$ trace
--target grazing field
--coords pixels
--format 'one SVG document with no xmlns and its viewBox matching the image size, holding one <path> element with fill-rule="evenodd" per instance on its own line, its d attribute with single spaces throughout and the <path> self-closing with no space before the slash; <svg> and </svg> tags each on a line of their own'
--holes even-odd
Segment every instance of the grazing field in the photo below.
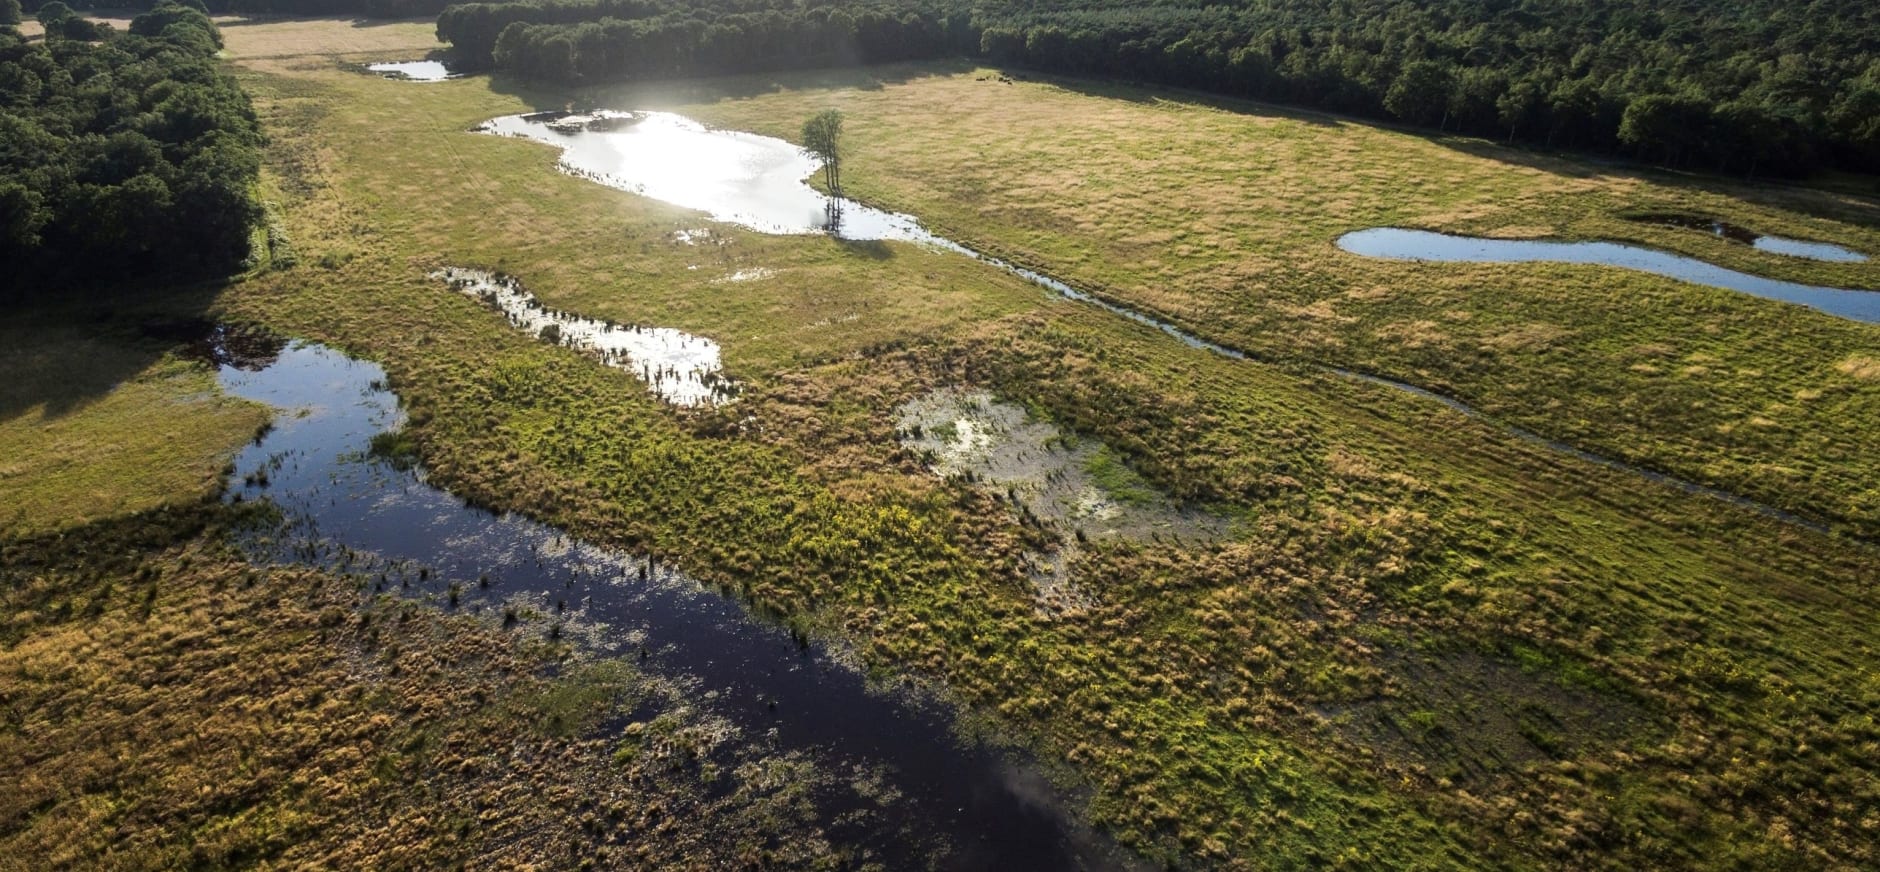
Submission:
<svg viewBox="0 0 1880 872">
<path fill-rule="evenodd" d="M 1868 203 L 1806 192 L 1649 177 L 1343 123 L 1118 88 L 1015 82 L 947 66 L 681 83 L 626 95 L 531 91 L 499 77 L 416 85 L 361 74 L 352 64 L 416 57 L 437 46 L 417 23 L 372 28 L 370 48 L 349 22 L 261 21 L 225 31 L 270 137 L 263 190 L 298 265 L 254 275 L 220 293 L 211 311 L 380 360 L 409 409 L 411 440 L 432 481 L 480 504 L 522 511 L 597 542 L 652 552 L 813 634 L 851 644 L 869 670 L 930 682 L 1057 766 L 1093 820 L 1154 862 L 1236 868 L 1864 868 L 1880 863 L 1880 674 L 1874 670 L 1880 551 L 1847 533 L 1873 530 L 1876 329 L 1722 293 L 1589 269 L 1363 262 L 1331 248 L 1337 232 L 1382 223 L 1504 235 L 1614 236 L 1785 278 L 1873 285 L 1874 267 L 1802 266 L 1613 217 L 1635 209 L 1708 211 L 1769 233 L 1837 241 L 1880 254 Z M 833 861 L 841 852 L 761 790 L 694 807 L 687 787 L 608 760 L 609 736 L 577 718 L 538 758 L 573 762 L 506 772 L 462 763 L 511 746 L 510 694 L 541 701 L 541 641 L 359 594 L 304 570 L 250 570 L 209 531 L 163 529 L 137 541 L 107 522 L 87 528 L 97 554 L 156 553 L 94 569 L 56 541 L 14 538 L 5 695 L 36 712 L 58 697 L 70 649 L 219 651 L 332 686 L 302 748 L 334 759 L 312 797 L 246 737 L 189 748 L 175 718 L 156 720 L 165 760 L 200 782 L 163 781 L 141 762 L 97 762 L 120 793 L 91 800 L 47 786 L 0 831 L 26 862 L 100 858 L 123 829 L 163 851 L 198 833 L 233 833 L 223 859 L 564 862 L 587 784 L 633 785 L 608 813 L 628 846 L 660 847 L 647 809 L 687 808 L 673 851 L 793 846 L 736 859 L 786 868 Z M 551 149 L 467 132 L 488 117 L 600 99 L 785 136 L 824 105 L 847 112 L 850 189 L 966 240 L 1152 310 L 1260 358 L 1230 361 L 958 256 L 907 245 L 756 235 L 557 172 Z M 901 408 L 938 392 L 979 390 L 1105 449 L 1086 471 L 1115 498 L 1206 509 L 1223 534 L 1094 537 L 1076 548 L 1013 495 L 938 474 L 903 442 Z M 634 377 L 520 332 L 427 274 L 449 264 L 518 275 L 549 306 L 716 339 L 744 397 L 718 410 L 662 407 Z M 1466 397 L 1512 422 L 1842 523 L 1831 535 L 1578 459 L 1403 393 L 1324 373 L 1321 360 L 1390 374 Z M 0 741 L 49 748 L 21 777 L 93 758 L 76 726 L 14 719 Z M 498 815 L 463 822 L 485 791 L 521 806 L 532 792 L 563 799 L 521 820 L 551 835 L 517 844 Z M 1037 567 L 1059 557 L 1079 593 L 1076 609 L 1041 608 Z M 222 781 L 236 794 L 153 817 L 90 816 L 96 808 L 152 809 Z M 228 715 L 217 735 L 247 737 L 278 729 L 267 712 Z M 1808 432 L 1809 440 L 1745 435 L 1752 414 Z M 236 693 L 227 670 L 183 682 L 210 700 Z M 345 755 L 351 723 L 384 756 Z M 359 817 L 385 801 L 404 812 L 382 829 Z M 408 724 L 398 701 L 438 699 Z M 457 663 L 458 632 L 487 656 Z M 304 717 L 305 695 L 283 702 L 278 718 Z M 412 853 L 362 856 L 368 840 Z M 643 693 L 632 670 L 601 675 Z"/>
</svg>

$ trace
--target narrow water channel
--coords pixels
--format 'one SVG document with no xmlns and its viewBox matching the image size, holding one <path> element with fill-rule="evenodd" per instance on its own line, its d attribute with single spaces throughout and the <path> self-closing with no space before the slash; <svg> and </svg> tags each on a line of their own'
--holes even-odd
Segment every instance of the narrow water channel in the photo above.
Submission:
<svg viewBox="0 0 1880 872">
<path fill-rule="evenodd" d="M 1822 287 L 1771 279 L 1730 270 L 1700 260 L 1631 245 L 1609 242 L 1489 239 L 1398 228 L 1375 228 L 1347 233 L 1336 241 L 1341 250 L 1368 257 L 1439 262 L 1508 263 L 1545 262 L 1600 265 L 1637 271 L 1810 307 L 1831 315 L 1866 322 L 1880 322 L 1880 292 Z"/>
<path fill-rule="evenodd" d="M 291 343 L 263 366 L 247 365 L 220 353 L 219 382 L 228 393 L 281 408 L 272 430 L 238 456 L 229 500 L 271 500 L 286 517 L 281 529 L 250 543 L 258 559 L 317 563 L 379 580 L 385 588 L 489 613 L 516 608 L 545 620 L 600 627 L 591 644 L 641 660 L 641 667 L 693 689 L 698 703 L 737 726 L 742 739 L 777 751 L 806 752 L 828 771 L 884 771 L 899 800 L 846 792 L 816 798 L 836 837 L 862 846 L 888 869 L 1047 870 L 1127 868 L 1129 860 L 1107 841 L 1078 822 L 1046 779 L 1014 753 L 957 739 L 950 708 L 909 691 L 881 692 L 833 652 L 755 616 L 668 566 L 586 544 L 531 520 L 476 509 L 425 482 L 423 475 L 370 457 L 371 438 L 401 426 L 399 404 L 379 367 L 315 344 Z M 838 823 L 855 818 L 875 823 L 845 832 Z"/>
<path fill-rule="evenodd" d="M 561 168 L 572 175 L 706 213 L 716 220 L 771 234 L 827 233 L 847 240 L 898 240 L 927 245 L 967 256 L 1018 276 L 1072 300 L 1096 306 L 1137 323 L 1150 326 L 1194 348 L 1238 360 L 1248 359 L 1245 352 L 1200 338 L 1165 321 L 1077 289 L 1064 282 L 980 252 L 925 230 L 914 216 L 893 213 L 815 191 L 803 181 L 820 166 L 800 148 L 780 139 L 744 132 L 716 130 L 672 113 L 599 111 L 587 113 L 547 112 L 496 118 L 476 127 L 475 132 L 534 140 L 561 148 Z M 1461 414 L 1499 426 L 1519 438 L 1607 468 L 1628 472 L 1691 493 L 1712 497 L 1788 523 L 1822 531 L 1825 526 L 1732 493 L 1616 460 L 1498 422 L 1463 402 L 1408 383 L 1327 366 L 1323 371 L 1432 399 Z M 1848 302 L 1835 304 L 1880 320 L 1880 293 L 1796 286 Z M 1787 285 L 1692 261 L 1709 269 L 1700 275 L 1730 274 L 1759 282 Z M 1810 295 L 1803 304 L 1814 305 L 1823 298 Z"/>
</svg>

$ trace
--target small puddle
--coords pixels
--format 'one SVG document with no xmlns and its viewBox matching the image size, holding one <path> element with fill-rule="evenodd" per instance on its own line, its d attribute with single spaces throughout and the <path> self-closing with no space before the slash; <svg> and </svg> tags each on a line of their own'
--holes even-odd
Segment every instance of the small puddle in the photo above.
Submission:
<svg viewBox="0 0 1880 872">
<path fill-rule="evenodd" d="M 365 69 L 391 79 L 415 82 L 438 82 L 456 78 L 462 75 L 451 70 L 444 62 L 432 60 L 389 62 L 366 64 Z"/>
<path fill-rule="evenodd" d="M 1122 537 L 1147 541 L 1161 535 L 1208 538 L 1225 532 L 1225 524 L 1213 516 L 1183 510 L 1132 471 L 1100 441 L 1066 433 L 1048 421 L 1033 418 L 1023 406 L 997 399 L 987 391 L 944 388 L 907 401 L 895 411 L 901 444 L 929 458 L 932 471 L 944 477 L 966 477 L 989 491 L 1011 497 L 1036 517 L 1055 521 L 1088 538 Z"/>
<path fill-rule="evenodd" d="M 371 439 L 401 426 L 402 414 L 380 368 L 315 344 L 294 342 L 260 368 L 221 365 L 217 377 L 227 393 L 281 408 L 272 430 L 238 456 L 228 500 L 271 500 L 285 515 L 282 527 L 249 543 L 258 559 L 317 564 L 449 608 L 503 615 L 505 624 L 591 627 L 587 642 L 603 651 L 640 656 L 643 670 L 691 690 L 694 703 L 735 730 L 736 739 L 779 753 L 808 754 L 823 771 L 856 774 L 839 789 L 817 792 L 812 799 L 833 834 L 867 848 L 869 859 L 889 869 L 1128 869 L 1128 858 L 1068 814 L 1038 773 L 1019 756 L 954 736 L 952 709 L 914 692 L 873 689 L 841 652 L 800 638 L 657 561 L 589 545 L 528 519 L 476 509 L 427 483 L 421 469 L 403 468 L 369 456 Z"/>
<path fill-rule="evenodd" d="M 1834 244 L 1800 240 L 1760 234 L 1746 228 L 1716 219 L 1702 216 L 1677 213 L 1650 213 L 1627 217 L 1631 221 L 1703 231 L 1731 241 L 1750 245 L 1758 250 L 1790 256 L 1830 262 L 1865 262 L 1869 260 L 1866 255 Z"/>
<path fill-rule="evenodd" d="M 741 390 L 738 383 L 722 375 L 719 344 L 711 340 L 671 328 L 616 324 L 546 308 L 514 278 L 481 270 L 451 267 L 432 274 L 456 290 L 504 313 L 513 327 L 549 342 L 594 353 L 607 365 L 628 371 L 641 378 L 652 392 L 667 402 L 678 406 L 721 405 L 734 401 Z"/>
<path fill-rule="evenodd" d="M 1152 327 L 1190 347 L 1239 361 L 1248 357 L 1240 350 L 1204 340 L 1160 319 L 1079 290 L 1055 278 L 982 253 L 925 230 L 913 216 L 875 209 L 849 200 L 824 196 L 804 183 L 820 166 L 801 149 L 783 140 L 744 132 L 713 130 L 676 114 L 653 112 L 544 113 L 499 117 L 474 128 L 475 132 L 529 139 L 562 148 L 561 169 L 572 175 L 709 214 L 713 219 L 772 234 L 825 233 L 848 240 L 890 239 L 919 243 L 971 257 L 1073 300 L 1093 305 L 1136 323 Z M 1664 253 L 1608 243 L 1513 242 L 1469 239 L 1419 231 L 1382 228 L 1346 234 L 1337 241 L 1341 249 L 1371 256 L 1440 259 L 1424 248 L 1432 242 L 1445 246 L 1452 259 L 1474 259 L 1475 243 L 1497 243 L 1479 248 L 1491 259 L 1510 262 L 1566 256 L 1570 262 L 1609 263 L 1631 253 L 1649 256 L 1644 261 L 1684 272 L 1671 277 L 1711 284 L 1693 276 L 1740 280 L 1779 300 L 1792 293 L 1805 305 L 1832 304 L 1834 314 L 1865 321 L 1880 321 L 1880 292 L 1820 288 L 1759 278 Z M 1710 495 L 1776 519 L 1819 530 L 1822 526 L 1746 498 L 1600 456 L 1498 422 L 1467 405 L 1411 384 L 1325 366 L 1325 371 L 1435 399 L 1466 416 L 1499 426 L 1521 438 L 1608 468 L 1626 471 L 1694 493 Z M 1574 246 L 1603 246 L 1610 250 L 1604 260 L 1588 256 L 1593 249 Z M 1516 258 L 1506 246 L 1539 246 Z"/>
<path fill-rule="evenodd" d="M 1343 234 L 1336 242 L 1342 250 L 1367 257 L 1446 262 L 1507 263 L 1544 262 L 1605 265 L 1644 272 L 1688 282 L 1733 290 L 1764 298 L 1804 305 L 1834 316 L 1866 322 L 1880 322 L 1880 292 L 1821 287 L 1754 276 L 1679 255 L 1619 243 L 1489 239 L 1398 228 L 1375 228 Z"/>
</svg>

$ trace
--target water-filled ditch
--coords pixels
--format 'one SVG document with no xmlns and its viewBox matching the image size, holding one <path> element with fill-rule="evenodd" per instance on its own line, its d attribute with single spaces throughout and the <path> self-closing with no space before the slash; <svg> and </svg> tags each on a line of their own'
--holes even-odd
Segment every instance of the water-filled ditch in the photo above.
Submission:
<svg viewBox="0 0 1880 872">
<path fill-rule="evenodd" d="M 879 774 L 893 789 L 824 791 L 816 799 L 835 836 L 860 844 L 888 868 L 1009 869 L 1111 868 L 1126 865 L 1120 853 L 1069 815 L 1055 789 L 1016 753 L 956 738 L 950 708 L 911 690 L 873 688 L 839 651 L 801 638 L 663 564 L 581 542 L 534 521 L 474 508 L 427 483 L 421 471 L 371 457 L 372 438 L 400 427 L 402 415 L 379 367 L 315 344 L 291 343 L 272 356 L 242 360 L 211 354 L 226 392 L 281 408 L 273 429 L 239 455 L 229 499 L 273 501 L 285 517 L 280 527 L 250 541 L 258 559 L 314 563 L 352 574 L 384 589 L 501 619 L 591 630 L 578 638 L 600 649 L 639 659 L 643 669 L 691 688 L 696 701 L 735 726 L 742 740 L 783 752 L 806 753 L 828 771 Z"/>
<path fill-rule="evenodd" d="M 1400 228 L 1375 228 L 1344 234 L 1336 242 L 1346 252 L 1371 257 L 1446 262 L 1497 263 L 1546 262 L 1601 265 L 1633 270 L 1806 306 L 1840 317 L 1867 322 L 1880 322 L 1880 292 L 1814 286 L 1746 274 L 1687 257 L 1621 243 L 1594 241 L 1586 242 L 1476 238 Z"/>
</svg>

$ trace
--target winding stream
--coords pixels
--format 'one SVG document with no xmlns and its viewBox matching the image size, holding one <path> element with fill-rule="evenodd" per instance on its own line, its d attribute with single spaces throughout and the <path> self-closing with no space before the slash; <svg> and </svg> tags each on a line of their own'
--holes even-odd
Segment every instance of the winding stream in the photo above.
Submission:
<svg viewBox="0 0 1880 872">
<path fill-rule="evenodd" d="M 715 130 L 672 113 L 599 111 L 588 113 L 550 112 L 500 117 L 473 128 L 476 132 L 534 140 L 562 148 L 561 167 L 572 175 L 709 214 L 713 219 L 772 234 L 826 233 L 847 240 L 896 240 L 918 243 L 965 255 L 1023 278 L 1071 300 L 1093 305 L 1132 321 L 1155 328 L 1189 346 L 1236 360 L 1248 359 L 1242 351 L 1197 337 L 1163 320 L 1079 290 L 1059 280 L 982 253 L 925 230 L 915 217 L 820 194 L 803 181 L 820 166 L 801 149 L 783 140 L 744 132 Z M 1432 399 L 1459 413 L 1501 427 L 1516 437 L 1603 467 L 1628 472 L 1690 493 L 1712 497 L 1778 520 L 1816 530 L 1826 527 L 1742 496 L 1616 460 L 1504 424 L 1455 399 L 1407 383 L 1334 367 L 1323 367 L 1328 373 Z M 1794 285 L 1798 289 L 1821 293 L 1852 309 L 1880 320 L 1880 293 Z M 1726 274 L 1775 285 L 1788 285 L 1649 250 L 1633 249 L 1705 268 L 1693 275 Z M 1387 242 L 1401 237 L 1360 236 L 1374 231 L 1360 231 L 1342 238 Z M 1810 296 L 1808 306 L 1823 298 Z"/>
<path fill-rule="evenodd" d="M 279 407 L 274 429 L 239 455 L 229 500 L 270 499 L 286 517 L 281 529 L 250 543 L 258 559 L 309 562 L 377 580 L 380 587 L 450 603 L 452 608 L 501 610 L 561 626 L 597 628 L 584 637 L 589 645 L 642 658 L 641 667 L 690 687 L 698 703 L 734 724 L 743 740 L 780 751 L 805 751 L 830 772 L 881 773 L 899 800 L 857 790 L 816 796 L 821 815 L 844 840 L 862 845 L 888 868 L 1059 870 L 1125 868 L 1129 860 L 1065 811 L 1062 799 L 1038 772 L 1012 753 L 955 739 L 950 708 L 909 691 L 878 692 L 835 651 L 750 615 L 740 604 L 657 562 L 585 544 L 534 521 L 473 508 L 427 483 L 420 471 L 397 468 L 367 454 L 372 436 L 399 428 L 403 417 L 379 367 L 318 345 L 293 342 L 262 367 L 217 356 L 219 383 L 229 394 Z"/>
<path fill-rule="evenodd" d="M 1862 263 L 1870 260 L 1866 255 L 1835 244 L 1786 238 L 1758 233 L 1747 228 L 1710 217 L 1683 213 L 1647 213 L 1626 217 L 1630 221 L 1702 231 L 1723 239 L 1748 245 L 1760 251 L 1828 262 Z"/>
<path fill-rule="evenodd" d="M 1646 248 L 1610 242 L 1489 239 L 1398 228 L 1374 228 L 1345 234 L 1336 241 L 1339 249 L 1368 257 L 1445 262 L 1503 263 L 1547 262 L 1602 265 L 1633 270 L 1806 306 L 1835 316 L 1866 322 L 1880 322 L 1880 292 L 1821 287 L 1766 278 L 1738 272 L 1695 259 Z M 1782 243 L 1809 245 L 1784 239 Z"/>
</svg>

